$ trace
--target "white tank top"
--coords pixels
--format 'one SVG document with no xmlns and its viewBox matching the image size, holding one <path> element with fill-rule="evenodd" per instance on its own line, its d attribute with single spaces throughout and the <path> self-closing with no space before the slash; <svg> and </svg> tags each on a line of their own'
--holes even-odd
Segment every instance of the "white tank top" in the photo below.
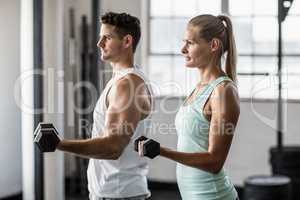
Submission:
<svg viewBox="0 0 300 200">
<path fill-rule="evenodd" d="M 141 195 L 146 195 L 150 196 L 150 193 L 148 189 L 146 176 L 148 172 L 148 165 L 146 159 L 139 156 L 137 152 L 134 151 L 134 140 L 142 135 L 147 135 L 147 133 L 151 127 L 151 112 L 148 117 L 138 123 L 137 127 L 129 143 L 118 160 L 108 160 L 90 159 L 87 172 L 88 180 L 88 187 L 90 194 L 90 198 L 93 199 L 98 197 L 117 198 L 123 198 Z M 107 107 L 106 104 L 106 97 L 108 92 L 115 82 L 128 74 L 134 74 L 140 77 L 146 83 L 148 91 L 151 96 L 151 111 L 153 111 L 154 104 L 152 91 L 149 83 L 142 71 L 135 67 L 127 69 L 121 70 L 114 72 L 112 79 L 108 82 L 96 104 L 93 114 L 94 124 L 93 122 L 92 138 L 98 137 L 102 137 L 105 124 Z"/>
</svg>

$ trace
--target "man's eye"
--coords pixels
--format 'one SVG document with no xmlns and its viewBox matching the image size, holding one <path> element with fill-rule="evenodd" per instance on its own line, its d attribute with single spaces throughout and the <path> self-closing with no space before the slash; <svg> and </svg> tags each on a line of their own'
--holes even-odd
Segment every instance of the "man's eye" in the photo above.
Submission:
<svg viewBox="0 0 300 200">
<path fill-rule="evenodd" d="M 101 41 L 110 40 L 112 38 L 109 36 L 104 36 L 100 37 Z"/>
</svg>

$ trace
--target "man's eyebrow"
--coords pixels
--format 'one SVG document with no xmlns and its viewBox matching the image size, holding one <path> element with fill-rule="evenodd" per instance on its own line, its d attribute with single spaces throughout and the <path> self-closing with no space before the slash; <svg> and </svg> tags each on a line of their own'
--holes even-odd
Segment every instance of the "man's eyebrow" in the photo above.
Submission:
<svg viewBox="0 0 300 200">
<path fill-rule="evenodd" d="M 105 36 L 108 37 L 106 36 L 111 37 L 112 37 L 112 34 L 108 34 L 110 33 L 106 34 L 102 34 L 104 35 L 99 34 L 99 37 L 103 36 L 101 37 Z"/>
<path fill-rule="evenodd" d="M 197 42 L 195 40 L 191 39 L 183 39 L 184 42 Z"/>
</svg>

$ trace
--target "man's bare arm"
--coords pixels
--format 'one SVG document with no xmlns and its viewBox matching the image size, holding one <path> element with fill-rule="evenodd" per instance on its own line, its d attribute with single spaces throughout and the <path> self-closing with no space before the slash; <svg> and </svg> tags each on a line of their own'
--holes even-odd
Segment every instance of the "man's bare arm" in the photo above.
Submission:
<svg viewBox="0 0 300 200">
<path fill-rule="evenodd" d="M 79 156 L 97 159 L 118 159 L 129 142 L 136 128 L 138 123 L 141 119 L 142 114 L 140 110 L 145 99 L 141 98 L 143 90 L 140 91 L 138 86 L 143 83 L 141 79 L 129 75 L 122 79 L 111 89 L 111 93 L 109 96 L 109 103 L 106 115 L 105 130 L 101 137 L 83 140 L 62 140 L 58 147 L 59 150 L 65 151 L 79 155 Z"/>
</svg>

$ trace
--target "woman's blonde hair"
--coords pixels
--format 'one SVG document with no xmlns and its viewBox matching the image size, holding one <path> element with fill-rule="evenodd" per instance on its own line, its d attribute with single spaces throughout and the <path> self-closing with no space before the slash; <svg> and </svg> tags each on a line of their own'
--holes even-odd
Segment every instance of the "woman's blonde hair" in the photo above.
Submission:
<svg viewBox="0 0 300 200">
<path fill-rule="evenodd" d="M 206 14 L 204 15 L 200 15 L 195 17 L 190 20 L 188 24 L 194 27 L 199 27 L 199 36 L 204 39 L 208 42 L 212 41 L 212 39 L 216 38 L 220 40 L 221 46 L 217 59 L 221 60 L 222 55 L 227 52 L 225 64 L 225 71 L 228 77 L 235 81 L 236 81 L 236 60 L 237 62 L 236 48 L 232 24 L 230 18 L 224 15 L 220 15 L 216 16 Z"/>
</svg>

